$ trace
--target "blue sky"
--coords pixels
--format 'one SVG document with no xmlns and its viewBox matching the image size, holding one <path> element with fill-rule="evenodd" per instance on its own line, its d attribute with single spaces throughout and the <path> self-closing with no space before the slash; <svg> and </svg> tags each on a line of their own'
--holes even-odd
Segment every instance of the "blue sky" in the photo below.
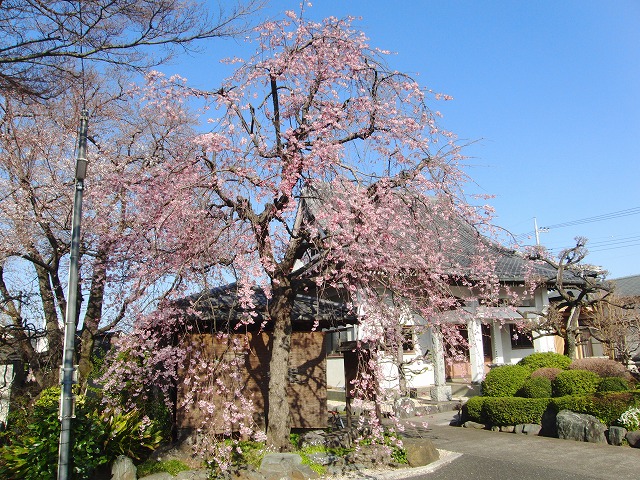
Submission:
<svg viewBox="0 0 640 480">
<path fill-rule="evenodd" d="M 591 252 L 586 261 L 606 268 L 611 279 L 640 273 L 640 0 L 523 1 L 417 0 L 315 0 L 305 13 L 308 18 L 355 16 L 362 18 L 356 25 L 368 35 L 371 45 L 396 52 L 388 61 L 393 68 L 416 75 L 422 86 L 454 96 L 453 102 L 439 102 L 435 108 L 443 112 L 442 126 L 456 133 L 467 146 L 467 172 L 474 181 L 465 191 L 496 195 L 490 202 L 496 209 L 495 223 L 533 244 L 534 216 L 539 227 L 554 226 L 540 235 L 540 242 L 555 252 L 572 245 L 574 236 L 587 236 Z M 168 73 L 180 73 L 201 88 L 214 88 L 226 71 L 216 60 L 227 55 L 242 55 L 247 49 L 238 41 L 212 41 L 202 46 L 204 53 L 192 59 L 184 58 L 161 69 Z M 299 11 L 300 0 L 271 0 L 259 16 L 277 18 L 287 9 Z M 574 225 L 557 226 L 583 219 L 587 220 Z"/>
</svg>

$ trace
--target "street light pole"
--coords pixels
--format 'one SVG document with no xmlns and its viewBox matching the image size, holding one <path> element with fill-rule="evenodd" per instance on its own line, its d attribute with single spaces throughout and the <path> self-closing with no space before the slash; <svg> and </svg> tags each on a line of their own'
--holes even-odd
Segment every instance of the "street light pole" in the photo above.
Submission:
<svg viewBox="0 0 640 480">
<path fill-rule="evenodd" d="M 74 416 L 74 398 L 72 387 L 76 380 L 76 369 L 74 365 L 76 322 L 78 314 L 78 291 L 80 235 L 82 201 L 87 165 L 86 151 L 87 147 L 88 113 L 84 108 L 81 114 L 78 137 L 75 180 L 75 191 L 73 208 L 67 305 L 65 321 L 64 350 L 61 371 L 61 388 L 60 411 L 61 429 L 59 445 L 58 468 L 58 480 L 67 480 L 69 476 L 69 471 L 71 447 L 71 421 Z"/>
</svg>

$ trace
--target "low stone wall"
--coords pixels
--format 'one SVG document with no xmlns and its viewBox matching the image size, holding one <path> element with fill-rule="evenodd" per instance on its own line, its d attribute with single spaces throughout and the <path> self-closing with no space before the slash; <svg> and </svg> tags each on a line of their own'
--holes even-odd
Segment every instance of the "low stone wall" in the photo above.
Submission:
<svg viewBox="0 0 640 480">
<path fill-rule="evenodd" d="M 590 415 L 577 413 L 567 410 L 562 410 L 552 418 L 543 418 L 543 425 L 535 424 L 523 424 L 508 426 L 491 426 L 471 421 L 464 422 L 462 426 L 466 428 L 488 429 L 493 431 L 520 434 L 548 436 L 563 439 L 593 443 L 606 443 L 616 446 L 624 445 L 626 441 L 629 446 L 640 449 L 640 430 L 628 432 L 625 428 L 613 426 L 608 427 L 596 418 Z"/>
</svg>

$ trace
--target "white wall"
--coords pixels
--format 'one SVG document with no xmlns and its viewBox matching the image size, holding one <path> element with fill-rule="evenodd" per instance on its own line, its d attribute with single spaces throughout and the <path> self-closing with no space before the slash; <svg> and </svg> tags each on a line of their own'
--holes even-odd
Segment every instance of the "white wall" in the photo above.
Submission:
<svg viewBox="0 0 640 480">
<path fill-rule="evenodd" d="M 12 384 L 14 377 L 13 364 L 9 364 L 7 365 L 0 365 L 0 421 L 6 426 L 9 410 L 9 404 Z"/>
<path fill-rule="evenodd" d="M 327 387 L 330 388 L 345 389 L 345 383 L 344 360 L 342 356 L 332 356 L 327 358 Z"/>
</svg>

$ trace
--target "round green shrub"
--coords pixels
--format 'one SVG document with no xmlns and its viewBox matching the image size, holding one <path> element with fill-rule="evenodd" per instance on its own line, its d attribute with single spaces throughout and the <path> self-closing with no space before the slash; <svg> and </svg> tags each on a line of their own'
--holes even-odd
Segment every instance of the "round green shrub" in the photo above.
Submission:
<svg viewBox="0 0 640 480">
<path fill-rule="evenodd" d="M 525 380 L 530 377 L 530 369 L 520 365 L 505 365 L 493 368 L 487 375 L 485 379 L 482 383 L 482 395 L 492 397 L 508 397 L 515 396 L 523 385 Z"/>
<path fill-rule="evenodd" d="M 542 368 L 557 368 L 562 370 L 566 370 L 572 362 L 570 358 L 564 355 L 552 352 L 538 352 L 527 356 L 520 360 L 518 364 L 529 368 L 533 371 Z"/>
<path fill-rule="evenodd" d="M 476 396 L 468 399 L 467 403 L 464 405 L 463 410 L 464 417 L 476 422 L 485 423 L 486 420 L 483 415 L 483 406 L 484 400 L 489 397 Z"/>
<path fill-rule="evenodd" d="M 502 426 L 522 424 L 541 424 L 543 415 L 548 406 L 551 399 L 547 398 L 495 397 L 486 397 L 483 405 L 483 409 L 486 420 L 490 425 L 498 426 Z"/>
<path fill-rule="evenodd" d="M 607 425 L 614 424 L 617 419 L 631 406 L 636 406 L 640 405 L 640 396 L 635 396 L 629 392 L 604 392 L 593 395 L 592 411 L 589 413 L 597 418 Z"/>
<path fill-rule="evenodd" d="M 552 383 L 553 393 L 556 397 L 571 395 L 588 395 L 596 392 L 600 379 L 598 375 L 592 372 L 584 370 L 568 370 L 560 373 Z"/>
<path fill-rule="evenodd" d="M 623 392 L 629 390 L 629 384 L 627 380 L 623 378 L 617 377 L 606 377 L 601 379 L 598 386 L 597 391 L 600 392 Z"/>
<path fill-rule="evenodd" d="M 548 378 L 540 377 L 526 379 L 522 387 L 518 392 L 518 396 L 528 398 L 550 398 L 552 395 L 552 382 Z"/>
<path fill-rule="evenodd" d="M 551 382 L 556 378 L 559 373 L 564 370 L 558 368 L 552 367 L 543 367 L 537 369 L 532 372 L 531 377 L 534 378 L 540 377 L 549 379 Z"/>
</svg>

